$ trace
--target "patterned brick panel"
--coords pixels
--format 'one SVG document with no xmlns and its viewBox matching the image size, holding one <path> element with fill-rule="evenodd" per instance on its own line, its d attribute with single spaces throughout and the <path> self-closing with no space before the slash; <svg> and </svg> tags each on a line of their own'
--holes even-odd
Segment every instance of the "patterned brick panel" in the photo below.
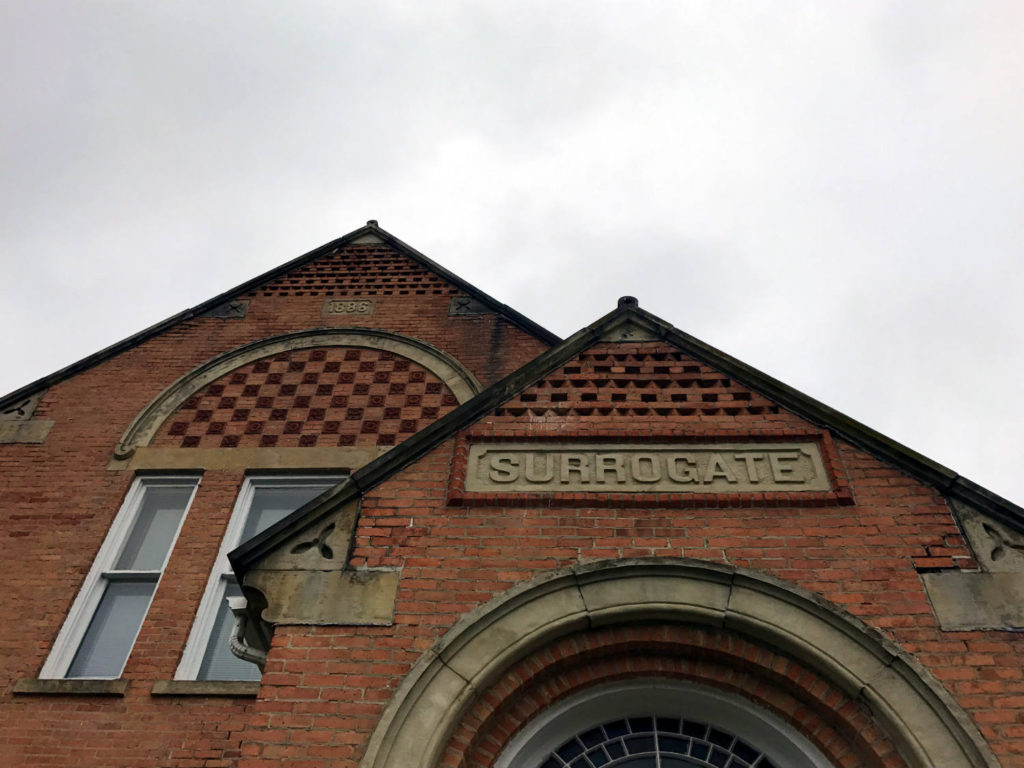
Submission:
<svg viewBox="0 0 1024 768">
<path fill-rule="evenodd" d="M 351 245 L 319 258 L 249 293 L 245 297 L 300 296 L 352 296 L 457 295 L 460 291 L 416 262 L 385 245 Z"/>
<path fill-rule="evenodd" d="M 706 365 L 696 361 L 669 344 L 646 343 L 607 343 L 595 345 L 558 371 L 525 391 L 496 411 L 497 416 L 556 416 L 567 415 L 602 418 L 615 416 L 646 420 L 671 418 L 675 421 L 727 420 L 732 421 L 763 421 L 764 417 L 780 413 L 780 407 Z"/>
<path fill-rule="evenodd" d="M 185 448 L 258 447 L 370 446 L 395 445 L 458 405 L 455 396 L 435 375 L 419 365 L 390 352 L 357 348 L 331 347 L 281 353 L 238 368 L 191 397 L 165 423 L 152 444 Z"/>
</svg>

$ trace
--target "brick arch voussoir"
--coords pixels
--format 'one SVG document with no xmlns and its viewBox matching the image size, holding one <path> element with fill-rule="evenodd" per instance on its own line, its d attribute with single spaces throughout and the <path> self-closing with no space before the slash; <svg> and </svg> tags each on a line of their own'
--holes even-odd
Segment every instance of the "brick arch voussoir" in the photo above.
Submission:
<svg viewBox="0 0 1024 768">
<path fill-rule="evenodd" d="M 477 697 L 449 740 L 440 760 L 441 768 L 490 768 L 519 730 L 552 705 L 595 686 L 627 680 L 654 679 L 698 684 L 741 697 L 768 711 L 806 737 L 834 766 L 855 764 L 864 768 L 899 768 L 906 765 L 889 739 L 860 704 L 800 663 L 754 641 L 718 628 L 662 624 L 598 628 L 562 638 L 513 665 L 485 692 Z"/>
<path fill-rule="evenodd" d="M 482 696 L 501 704 L 492 687 L 524 658 L 540 665 L 564 637 L 584 642 L 589 631 L 604 628 L 625 633 L 630 627 L 656 624 L 717 629 L 804 666 L 850 700 L 840 708 L 847 719 L 856 717 L 856 710 L 866 711 L 909 768 L 944 766 L 998 768 L 998 761 L 972 721 L 943 687 L 912 657 L 882 635 L 822 598 L 763 574 L 730 566 L 679 557 L 594 562 L 556 571 L 513 588 L 465 617 L 416 663 L 390 701 L 367 744 L 359 768 L 453 768 L 445 751 L 456 732 L 465 742 L 472 737 L 459 729 Z"/>
<path fill-rule="evenodd" d="M 115 459 L 128 459 L 139 446 L 149 445 L 165 420 L 179 408 L 188 398 L 226 374 L 242 366 L 278 353 L 310 348 L 339 346 L 364 348 L 391 352 L 418 364 L 435 375 L 448 387 L 460 404 L 482 391 L 480 383 L 470 371 L 452 356 L 421 340 L 381 330 L 362 328 L 320 329 L 297 332 L 255 341 L 210 359 L 178 379 L 163 391 L 140 412 L 126 430 L 114 450 Z"/>
</svg>

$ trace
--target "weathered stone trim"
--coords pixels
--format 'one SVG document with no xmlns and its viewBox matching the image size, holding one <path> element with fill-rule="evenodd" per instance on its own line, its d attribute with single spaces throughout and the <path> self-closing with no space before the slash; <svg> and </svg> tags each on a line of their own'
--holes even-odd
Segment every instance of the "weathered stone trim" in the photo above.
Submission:
<svg viewBox="0 0 1024 768">
<path fill-rule="evenodd" d="M 220 697 L 254 697 L 258 695 L 261 683 L 257 681 L 209 681 L 187 680 L 158 680 L 153 683 L 150 695 L 157 696 L 197 696 Z"/>
<path fill-rule="evenodd" d="M 254 589 L 259 591 L 266 603 L 260 615 L 261 619 L 271 625 L 312 625 L 389 626 L 393 624 L 400 574 L 398 570 L 351 570 L 339 567 L 333 569 L 253 570 L 246 573 L 245 586 L 248 595 Z"/>
<path fill-rule="evenodd" d="M 921 665 L 881 634 L 816 596 L 754 571 L 686 559 L 658 559 L 601 561 L 557 571 L 518 586 L 467 615 L 417 662 L 387 707 L 368 744 L 360 768 L 435 768 L 447 741 L 476 696 L 487 690 L 508 666 L 561 637 L 591 627 L 657 620 L 726 628 L 763 641 L 802 662 L 869 707 L 881 727 L 891 736 L 909 765 L 919 768 L 952 766 L 997 768 L 998 762 L 969 717 Z"/>
<path fill-rule="evenodd" d="M 488 424 L 475 426 L 457 436 L 447 501 L 450 506 L 528 507 L 540 504 L 551 507 L 670 507 L 682 508 L 739 506 L 792 507 L 848 506 L 854 504 L 854 496 L 831 435 L 823 430 L 767 430 L 753 431 L 723 430 L 690 434 L 671 430 L 609 432 L 587 433 L 569 429 L 553 434 L 533 435 L 505 434 Z M 646 493 L 637 487 L 608 490 L 588 490 L 576 486 L 552 492 L 551 487 L 530 491 L 519 488 L 505 490 L 495 486 L 484 490 L 469 488 L 471 456 L 479 444 L 517 448 L 529 447 L 542 452 L 546 446 L 560 447 L 570 443 L 578 445 L 581 450 L 596 450 L 603 444 L 657 451 L 669 445 L 684 450 L 691 445 L 709 449 L 714 446 L 759 445 L 813 443 L 819 452 L 823 479 L 828 487 L 817 490 L 750 487 L 728 492 L 681 492 L 663 489 Z"/>
<path fill-rule="evenodd" d="M 12 421 L 0 422 L 0 443 L 18 443 L 39 444 L 43 443 L 56 422 L 50 420 L 34 419 L 26 421 Z"/>
<path fill-rule="evenodd" d="M 114 451 L 115 459 L 128 459 L 138 447 L 150 444 L 163 422 L 190 396 L 232 370 L 270 355 L 292 350 L 334 346 L 360 347 L 393 352 L 422 366 L 442 380 L 461 404 L 481 391 L 482 387 L 473 374 L 454 358 L 426 342 L 386 331 L 364 328 L 342 329 L 317 329 L 287 334 L 253 342 L 213 358 L 178 379 L 153 400 L 135 419 L 125 432 Z"/>
<path fill-rule="evenodd" d="M 126 461 L 112 460 L 107 464 L 107 470 L 190 469 L 229 469 L 264 470 L 323 469 L 340 470 L 344 473 L 353 471 L 375 459 L 389 450 L 392 446 L 352 447 L 301 447 L 279 448 L 270 447 L 202 448 L 183 450 L 177 447 L 140 446 Z"/>
<path fill-rule="evenodd" d="M 4 407 L 0 408 L 0 422 L 11 421 L 27 421 L 31 419 L 47 390 L 41 390 L 33 394 L 29 395 L 18 401 L 11 402 Z"/>
<path fill-rule="evenodd" d="M 995 573 L 952 571 L 921 574 L 927 596 L 941 628 L 946 631 L 958 631 L 988 629 L 1018 631 L 1024 629 L 1024 573 L 1001 572 Z"/>
<path fill-rule="evenodd" d="M 70 679 L 49 679 L 26 678 L 15 681 L 13 688 L 13 693 L 23 695 L 84 695 L 124 697 L 130 683 L 127 679 L 105 680 Z"/>
</svg>

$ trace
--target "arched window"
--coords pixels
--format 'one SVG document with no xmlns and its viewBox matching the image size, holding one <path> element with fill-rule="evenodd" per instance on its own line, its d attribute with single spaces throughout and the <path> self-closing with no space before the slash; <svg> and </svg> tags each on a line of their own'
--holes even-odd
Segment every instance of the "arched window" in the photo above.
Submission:
<svg viewBox="0 0 1024 768">
<path fill-rule="evenodd" d="M 554 706 L 523 729 L 501 754 L 494 768 L 832 768 L 830 764 L 810 742 L 776 716 L 738 696 L 695 684 L 661 680 L 636 680 L 593 687 Z"/>
</svg>

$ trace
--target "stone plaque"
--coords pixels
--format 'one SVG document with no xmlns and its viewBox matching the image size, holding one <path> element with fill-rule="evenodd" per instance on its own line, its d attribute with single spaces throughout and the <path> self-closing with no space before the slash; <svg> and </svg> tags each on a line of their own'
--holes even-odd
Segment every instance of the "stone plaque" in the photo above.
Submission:
<svg viewBox="0 0 1024 768">
<path fill-rule="evenodd" d="M 322 314 L 327 315 L 369 315 L 373 313 L 374 303 L 372 299 L 364 299 L 358 298 L 354 299 L 330 298 L 325 301 L 323 307 Z"/>
<path fill-rule="evenodd" d="M 489 314 L 493 311 L 483 303 L 475 299 L 464 296 L 457 296 L 452 298 L 450 305 L 449 314 L 457 316 L 462 315 L 476 315 Z"/>
<path fill-rule="evenodd" d="M 573 492 L 628 493 L 750 493 L 757 492 L 832 491 L 831 482 L 825 470 L 819 445 L 811 440 L 785 443 L 617 444 L 566 443 L 560 444 L 475 443 L 470 446 L 465 488 L 467 492 L 494 493 L 550 493 Z"/>
<path fill-rule="evenodd" d="M 222 303 L 204 313 L 203 317 L 230 319 L 236 318 L 240 319 L 245 317 L 250 303 L 246 298 L 241 300 L 233 300 Z"/>
</svg>

